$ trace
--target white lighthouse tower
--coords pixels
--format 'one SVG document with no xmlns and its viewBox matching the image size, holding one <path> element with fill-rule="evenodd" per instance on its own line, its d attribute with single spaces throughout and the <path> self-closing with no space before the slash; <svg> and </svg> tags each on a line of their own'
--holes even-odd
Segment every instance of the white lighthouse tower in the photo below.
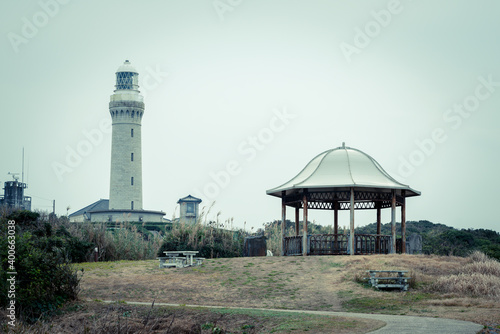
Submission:
<svg viewBox="0 0 500 334">
<path fill-rule="evenodd" d="M 98 222 L 163 222 L 164 211 L 143 210 L 142 182 L 141 122 L 144 112 L 144 106 L 143 97 L 139 91 L 137 70 L 127 60 L 116 70 L 116 83 L 114 92 L 110 98 L 109 109 L 112 120 L 112 139 L 110 185 L 109 200 L 101 199 L 69 215 L 70 222 L 83 222 L 87 221 Z"/>
<path fill-rule="evenodd" d="M 138 78 L 138 73 L 127 59 L 116 71 L 116 89 L 110 98 L 109 109 L 112 119 L 112 140 L 110 186 L 109 205 L 109 210 L 142 210 L 142 165 L 141 142 L 141 122 L 144 112 L 143 96 L 139 93 Z"/>
</svg>

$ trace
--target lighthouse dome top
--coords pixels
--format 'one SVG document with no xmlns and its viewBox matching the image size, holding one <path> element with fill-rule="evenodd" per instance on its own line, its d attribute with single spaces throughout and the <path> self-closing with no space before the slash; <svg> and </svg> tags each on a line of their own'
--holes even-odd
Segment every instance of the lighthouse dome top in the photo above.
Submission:
<svg viewBox="0 0 500 334">
<path fill-rule="evenodd" d="M 322 152 L 310 161 L 299 174 L 287 182 L 278 187 L 268 190 L 267 194 L 281 197 L 283 191 L 287 194 L 292 194 L 302 189 L 307 189 L 311 191 L 318 190 L 328 190 L 332 191 L 346 189 L 353 187 L 360 190 L 364 189 L 372 191 L 384 192 L 395 190 L 400 194 L 403 189 L 405 192 L 405 197 L 412 196 L 417 196 L 421 193 L 413 189 L 408 186 L 397 181 L 387 173 L 375 159 L 360 150 L 354 148 L 348 147 L 343 144 L 342 146 Z"/>
<path fill-rule="evenodd" d="M 138 72 L 131 64 L 129 60 L 125 60 L 123 64 L 120 66 L 118 68 L 116 72 L 116 73 L 121 72 L 125 72 L 138 73 Z"/>
</svg>

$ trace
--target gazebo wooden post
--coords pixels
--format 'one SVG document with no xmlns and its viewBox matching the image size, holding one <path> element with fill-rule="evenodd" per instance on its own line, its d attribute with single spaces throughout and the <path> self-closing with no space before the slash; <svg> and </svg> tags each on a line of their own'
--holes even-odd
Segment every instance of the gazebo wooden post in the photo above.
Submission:
<svg viewBox="0 0 500 334">
<path fill-rule="evenodd" d="M 350 245 L 349 249 L 350 255 L 355 255 L 355 250 L 356 248 L 354 244 L 355 243 L 354 228 L 354 189 L 355 188 L 351 187 L 350 192 L 350 240 L 349 238 Z"/>
<path fill-rule="evenodd" d="M 402 244 L 402 254 L 405 254 L 406 252 L 406 223 L 405 218 L 406 220 L 405 206 L 406 208 L 405 201 L 405 190 L 402 190 L 402 194 L 401 213 L 401 224 Z"/>
<path fill-rule="evenodd" d="M 286 255 L 285 242 L 285 237 L 286 217 L 286 206 L 285 191 L 283 191 L 282 194 L 282 217 L 281 228 L 282 244 L 282 248 L 281 255 L 284 256 Z"/>
<path fill-rule="evenodd" d="M 295 209 L 295 235 L 298 236 L 299 236 L 299 210 L 300 210 L 299 206 L 296 206 Z"/>
<path fill-rule="evenodd" d="M 396 253 L 396 194 L 394 190 L 392 191 L 391 212 L 391 230 L 392 240 L 391 249 L 391 253 Z"/>
<path fill-rule="evenodd" d="M 334 201 L 333 203 L 334 213 L 334 232 L 333 230 L 334 236 L 334 254 L 338 253 L 339 252 L 338 245 L 338 207 L 339 203 L 338 201 Z"/>
<path fill-rule="evenodd" d="M 303 201 L 303 256 L 307 256 L 307 248 L 308 242 L 307 238 L 308 232 L 308 222 L 307 224 L 308 218 L 308 205 L 307 196 L 304 192 Z"/>
<path fill-rule="evenodd" d="M 383 204 L 379 201 L 377 201 L 376 204 L 375 203 L 377 214 L 376 212 L 377 218 L 377 227 L 376 248 L 375 246 L 376 253 L 380 254 L 381 252 L 380 238 L 381 232 L 381 204 Z"/>
</svg>

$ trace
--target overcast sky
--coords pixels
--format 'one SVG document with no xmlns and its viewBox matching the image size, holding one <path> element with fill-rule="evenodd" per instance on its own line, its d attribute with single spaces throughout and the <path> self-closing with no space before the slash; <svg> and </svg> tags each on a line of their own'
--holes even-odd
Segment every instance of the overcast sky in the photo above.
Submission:
<svg viewBox="0 0 500 334">
<path fill-rule="evenodd" d="M 139 80 L 146 107 L 142 123 L 144 209 L 163 210 L 169 219 L 176 211 L 177 200 L 189 194 L 203 198 L 203 206 L 215 201 L 211 216 L 220 211 L 222 220 L 233 217 L 235 227 L 262 227 L 262 223 L 280 218 L 280 200 L 264 193 L 294 177 L 315 155 L 343 144 L 359 149 L 374 157 L 392 177 L 423 193 L 407 200 L 407 220 L 427 220 L 459 228 L 486 228 L 500 231 L 498 212 L 500 121 L 500 1 L 417 1 L 211 0 L 81 1 L 57 0 L 23 1 L 5 0 L 0 3 L 1 97 L 0 183 L 11 179 L 7 172 L 21 172 L 21 151 L 25 147 L 27 194 L 33 197 L 33 208 L 51 210 L 55 198 L 57 214 L 70 213 L 109 195 L 111 137 L 108 101 L 114 89 L 116 69 L 127 59 L 139 70 Z M 333 212 L 311 211 L 309 217 L 322 225 L 333 224 Z M 356 226 L 375 222 L 376 211 L 356 212 Z M 341 226 L 349 224 L 347 212 L 340 214 Z M 383 210 L 383 221 L 390 222 L 390 210 Z"/>
</svg>

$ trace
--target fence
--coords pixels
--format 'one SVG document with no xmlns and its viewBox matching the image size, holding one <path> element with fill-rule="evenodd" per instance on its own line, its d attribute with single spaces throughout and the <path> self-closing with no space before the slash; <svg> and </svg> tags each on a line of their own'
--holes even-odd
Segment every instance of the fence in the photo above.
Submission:
<svg viewBox="0 0 500 334">
<path fill-rule="evenodd" d="M 285 237 L 284 240 L 284 246 L 285 250 L 283 255 L 288 256 L 298 255 L 302 255 L 303 251 L 301 250 L 303 249 L 302 244 L 302 236 L 294 236 L 290 237 Z"/>
<path fill-rule="evenodd" d="M 307 239 L 307 255 L 345 255 L 349 254 L 349 235 L 339 234 L 322 234 L 320 235 L 309 235 Z M 391 242 L 391 236 L 380 235 L 355 234 L 355 254 L 387 254 L 390 252 Z M 303 251 L 303 247 L 302 236 L 284 237 L 284 256 L 298 255 L 302 255 Z"/>
</svg>

